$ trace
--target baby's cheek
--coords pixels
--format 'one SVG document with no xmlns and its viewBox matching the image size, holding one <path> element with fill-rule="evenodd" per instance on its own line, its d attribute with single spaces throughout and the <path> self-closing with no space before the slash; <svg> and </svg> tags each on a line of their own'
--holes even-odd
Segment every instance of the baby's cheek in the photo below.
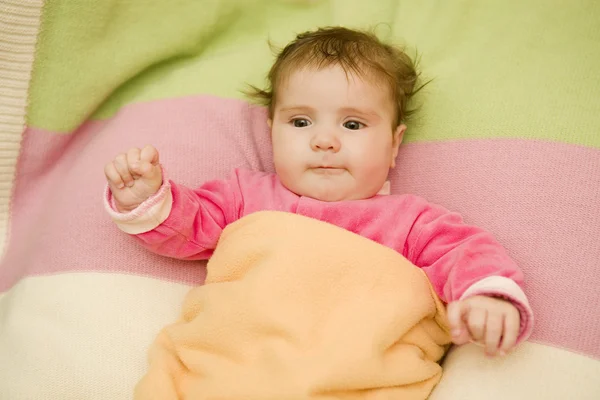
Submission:
<svg viewBox="0 0 600 400">
<path fill-rule="evenodd" d="M 381 179 L 382 175 L 386 177 L 389 170 L 389 165 L 386 161 L 382 155 L 377 157 L 369 157 L 364 160 L 363 161 L 360 166 L 361 171 L 363 171 L 363 175 L 369 176 L 373 178 L 377 178 Z"/>
<path fill-rule="evenodd" d="M 385 164 L 380 160 L 376 160 L 369 163 L 366 163 L 362 166 L 361 171 L 356 177 L 357 177 L 361 186 L 370 192 L 377 192 L 381 189 L 388 177 L 389 169 L 389 165 Z"/>
<path fill-rule="evenodd" d="M 281 182 L 288 182 L 288 184 L 297 184 L 301 177 L 304 171 L 302 159 L 296 154 L 285 153 L 281 153 L 276 157 L 274 157 L 276 171 L 280 178 Z"/>
</svg>

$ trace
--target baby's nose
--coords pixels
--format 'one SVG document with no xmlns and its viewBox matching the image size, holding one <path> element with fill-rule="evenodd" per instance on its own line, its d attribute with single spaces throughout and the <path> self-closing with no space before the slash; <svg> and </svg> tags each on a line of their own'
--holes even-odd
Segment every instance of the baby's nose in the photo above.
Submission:
<svg viewBox="0 0 600 400">
<path fill-rule="evenodd" d="M 334 148 L 334 146 L 332 142 L 330 141 L 319 141 L 316 146 L 318 149 L 325 150 L 329 150 Z"/>
<path fill-rule="evenodd" d="M 315 151 L 332 151 L 336 152 L 340 150 L 341 144 L 339 140 L 336 136 L 332 134 L 325 133 L 323 134 L 318 134 L 314 136 L 312 141 L 311 146 Z"/>
</svg>

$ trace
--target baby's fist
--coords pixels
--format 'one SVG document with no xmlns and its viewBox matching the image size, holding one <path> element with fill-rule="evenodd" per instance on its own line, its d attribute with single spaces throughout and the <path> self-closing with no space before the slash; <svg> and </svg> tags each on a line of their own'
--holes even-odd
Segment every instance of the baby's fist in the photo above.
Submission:
<svg viewBox="0 0 600 400">
<path fill-rule="evenodd" d="M 511 350 L 516 344 L 520 328 L 520 314 L 518 310 L 511 302 L 497 298 L 485 296 L 475 296 L 448 304 L 448 318 L 454 343 L 458 345 L 464 344 L 470 341 L 477 343 L 485 347 L 486 355 L 493 356 L 498 353 L 505 354 Z"/>
<path fill-rule="evenodd" d="M 123 212 L 130 211 L 134 209 L 159 190 L 162 184 L 162 171 L 159 162 L 159 153 L 153 146 L 147 145 L 143 149 L 135 148 L 131 148 L 126 153 L 122 153 L 116 156 L 114 160 L 106 164 L 104 171 L 118 211 Z"/>
</svg>

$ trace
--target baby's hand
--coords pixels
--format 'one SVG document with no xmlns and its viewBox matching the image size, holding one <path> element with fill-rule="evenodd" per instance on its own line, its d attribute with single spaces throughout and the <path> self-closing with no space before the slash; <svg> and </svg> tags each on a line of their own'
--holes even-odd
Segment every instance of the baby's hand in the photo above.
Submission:
<svg viewBox="0 0 600 400">
<path fill-rule="evenodd" d="M 520 328 L 520 314 L 517 308 L 511 303 L 501 299 L 485 296 L 475 296 L 448 304 L 448 314 L 453 342 L 458 345 L 464 344 L 473 341 L 484 346 L 487 356 L 494 356 L 498 353 L 503 356 L 515 346 Z"/>
<path fill-rule="evenodd" d="M 126 153 L 119 154 L 114 160 L 105 165 L 105 174 L 111 191 L 115 200 L 118 211 L 123 212 L 130 211 L 134 209 L 159 190 L 162 184 L 162 171 L 159 162 L 159 155 L 157 150 L 152 146 L 148 145 L 142 149 L 136 148 L 132 148 Z"/>
</svg>

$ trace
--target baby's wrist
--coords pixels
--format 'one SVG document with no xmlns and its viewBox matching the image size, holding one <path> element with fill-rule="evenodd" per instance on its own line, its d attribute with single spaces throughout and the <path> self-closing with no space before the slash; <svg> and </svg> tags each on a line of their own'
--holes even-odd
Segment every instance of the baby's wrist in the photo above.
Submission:
<svg viewBox="0 0 600 400">
<path fill-rule="evenodd" d="M 112 199 L 112 206 L 114 210 L 118 212 L 123 214 L 128 213 L 136 209 L 141 205 L 143 204 L 145 200 L 141 202 L 137 203 L 121 204 L 114 196 Z"/>
<path fill-rule="evenodd" d="M 120 213 L 127 213 L 132 211 L 140 205 L 142 203 L 135 205 L 124 206 L 115 201 L 114 206 L 115 210 Z"/>
</svg>

